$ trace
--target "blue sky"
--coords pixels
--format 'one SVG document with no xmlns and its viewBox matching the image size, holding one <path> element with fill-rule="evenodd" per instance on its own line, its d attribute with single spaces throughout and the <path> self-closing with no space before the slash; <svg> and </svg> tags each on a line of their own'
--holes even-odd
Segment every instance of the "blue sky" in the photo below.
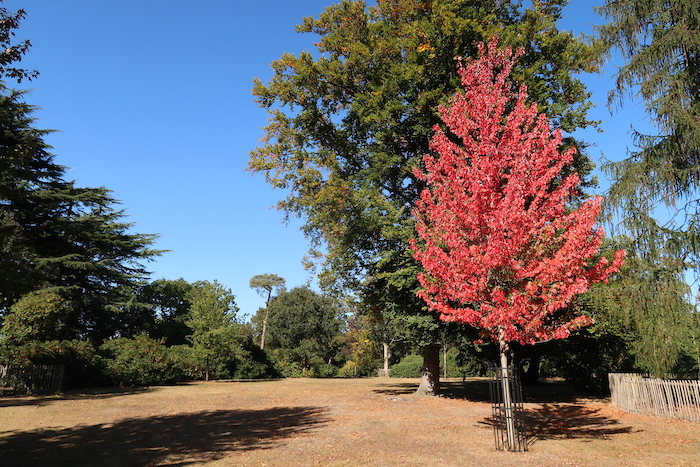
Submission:
<svg viewBox="0 0 700 467">
<path fill-rule="evenodd" d="M 22 65 L 39 70 L 40 78 L 17 87 L 33 89 L 26 101 L 39 107 L 37 127 L 60 130 L 47 138 L 60 164 L 70 167 L 67 176 L 82 186 L 106 186 L 121 201 L 135 232 L 160 234 L 156 248 L 172 250 L 148 265 L 154 279 L 216 280 L 233 290 L 242 314 L 253 314 L 264 302 L 247 285 L 253 274 L 274 273 L 286 278 L 288 287 L 302 285 L 311 279 L 300 263 L 308 247 L 296 221 L 286 227 L 281 213 L 271 208 L 285 193 L 271 189 L 261 176 L 245 172 L 249 151 L 258 145 L 267 114 L 254 103 L 251 93 L 253 76 L 266 81 L 271 75 L 270 63 L 283 53 L 313 50 L 313 37 L 293 32 L 303 16 L 317 16 L 332 0 L 238 2 L 230 0 L 123 0 L 116 2 L 85 0 L 5 0 L 4 7 L 12 11 L 22 8 L 28 13 L 16 38 L 30 40 L 33 46 Z M 595 162 L 602 156 L 620 160 L 630 145 L 629 127 L 644 124 L 643 108 L 638 103 L 611 117 L 604 102 L 612 83 L 606 75 L 584 77 L 598 106 L 590 115 L 603 121 L 601 134 L 591 130 L 579 136 L 597 145 L 588 151 Z M 603 22 L 591 9 L 599 1 L 575 0 L 566 9 L 561 27 L 576 32 L 590 32 L 590 24 Z"/>
</svg>

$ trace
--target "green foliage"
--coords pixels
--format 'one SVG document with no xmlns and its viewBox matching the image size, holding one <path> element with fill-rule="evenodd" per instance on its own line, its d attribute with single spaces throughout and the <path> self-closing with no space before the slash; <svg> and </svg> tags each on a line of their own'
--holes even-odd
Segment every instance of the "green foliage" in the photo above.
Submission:
<svg viewBox="0 0 700 467">
<path fill-rule="evenodd" d="M 346 361 L 343 367 L 338 370 L 338 376 L 349 377 L 375 376 L 377 373 L 377 369 L 383 366 L 380 347 L 375 340 L 377 336 L 366 317 L 361 315 L 359 316 L 355 315 L 348 320 L 348 329 L 344 334 L 344 346 L 341 351 Z"/>
<path fill-rule="evenodd" d="M 423 357 L 419 355 L 415 355 L 411 354 L 404 357 L 399 363 L 395 364 L 390 367 L 390 377 L 411 378 L 420 378 L 422 373 L 423 363 Z"/>
<path fill-rule="evenodd" d="M 353 361 L 346 361 L 342 367 L 337 370 L 337 377 L 353 377 L 364 376 L 359 374 L 358 367 L 357 363 Z"/>
<path fill-rule="evenodd" d="M 285 279 L 275 274 L 263 274 L 254 276 L 251 278 L 249 283 L 250 287 L 260 294 L 266 301 L 266 306 L 269 305 L 273 292 L 280 292 L 284 290 L 285 286 Z"/>
<path fill-rule="evenodd" d="M 672 268 L 665 268 L 637 255 L 630 255 L 620 273 L 606 285 L 596 285 L 585 297 L 584 304 L 600 324 L 599 329 L 602 337 L 611 333 L 624 339 L 629 352 L 634 356 L 635 366 L 658 377 L 664 377 L 674 372 L 678 360 L 686 352 L 692 338 L 693 328 L 693 308 L 688 300 L 690 289 L 682 275 Z"/>
<path fill-rule="evenodd" d="M 297 377 L 304 377 L 308 368 L 302 366 L 302 359 L 294 349 L 289 349 L 280 348 L 267 351 L 273 364 L 276 372 L 283 377 L 288 377 L 292 378 Z"/>
<path fill-rule="evenodd" d="M 298 365 L 302 373 L 312 370 L 317 373 L 328 373 L 319 367 L 320 364 L 333 364 L 342 345 L 342 332 L 345 327 L 345 322 L 340 304 L 329 296 L 319 294 L 306 287 L 297 287 L 289 291 L 282 293 L 273 299 L 268 307 L 269 349 L 285 349 L 284 358 L 279 359 L 285 369 L 292 361 Z M 286 375 L 286 369 L 281 372 Z"/>
<path fill-rule="evenodd" d="M 634 357 L 631 352 L 628 338 L 622 330 L 602 320 L 591 326 L 574 333 L 566 340 L 553 343 L 545 352 L 545 360 L 542 365 L 544 376 L 555 376 L 562 377 L 575 384 L 580 388 L 599 393 L 608 393 L 608 374 L 612 372 L 630 372 L 639 370 L 634 364 Z"/>
<path fill-rule="evenodd" d="M 254 328 L 259 334 L 260 349 L 264 349 L 267 329 L 268 313 L 267 307 L 269 306 L 273 292 L 279 293 L 285 290 L 285 279 L 275 274 L 263 274 L 252 277 L 249 284 L 251 288 L 257 291 L 265 300 L 265 309 L 259 309 L 257 314 L 253 317 L 252 321 Z"/>
<path fill-rule="evenodd" d="M 191 360 L 181 353 L 171 353 L 168 348 L 164 346 L 163 342 L 141 335 L 134 339 L 118 338 L 107 341 L 99 348 L 105 362 L 105 373 L 113 383 L 122 386 L 144 386 L 170 384 L 185 379 L 187 373 L 185 363 Z"/>
<path fill-rule="evenodd" d="M 3 325 L 0 329 L 0 335 L 2 339 L 13 345 L 21 345 L 33 341 L 46 341 L 63 340 L 74 334 L 73 330 L 67 329 L 67 320 L 71 313 L 70 304 L 59 294 L 53 291 L 45 289 L 36 292 L 32 292 L 22 297 L 13 305 L 5 316 Z"/>
<path fill-rule="evenodd" d="M 14 13 L 9 12 L 6 8 L 0 8 L 0 77 L 14 78 L 19 82 L 26 78 L 30 80 L 38 76 L 38 72 L 33 70 L 28 70 L 14 67 L 13 62 L 20 62 L 31 45 L 28 39 L 18 43 L 13 43 L 14 30 L 19 28 L 20 22 L 26 15 L 25 11 L 21 9 Z"/>
<path fill-rule="evenodd" d="M 235 369 L 233 375 L 234 379 L 254 379 L 275 378 L 281 376 L 276 370 L 274 364 L 270 359 L 267 353 L 253 344 L 251 339 L 246 346 L 248 357 L 235 361 Z"/>
<path fill-rule="evenodd" d="M 103 385 L 109 382 L 104 373 L 104 360 L 98 355 L 94 346 L 87 341 L 70 340 L 54 341 L 30 341 L 21 345 L 8 344 L 5 340 L 0 345 L 0 363 L 8 365 L 65 365 L 65 370 L 63 382 L 63 389 L 80 388 Z"/>
<path fill-rule="evenodd" d="M 608 199 L 612 211 L 620 222 L 620 231 L 631 238 L 631 254 L 637 263 L 629 284 L 619 283 L 616 294 L 623 301 L 619 310 L 630 315 L 622 318 L 639 337 L 634 350 L 639 365 L 659 376 L 671 371 L 681 349 L 683 337 L 678 334 L 686 326 L 682 314 L 688 310 L 687 289 L 683 285 L 687 272 L 697 277 L 700 239 L 700 204 L 697 197 L 700 184 L 700 59 L 700 11 L 696 0 L 609 0 L 596 10 L 609 21 L 597 29 L 609 50 L 618 49 L 626 61 L 616 72 L 616 87 L 609 95 L 609 106 L 622 105 L 626 99 L 641 100 L 654 128 L 650 134 L 633 133 L 636 147 L 624 160 L 603 166 L 613 180 Z M 637 299 L 641 305 L 633 307 L 627 302 Z"/>
<path fill-rule="evenodd" d="M 120 335 L 124 337 L 134 337 L 144 332 L 154 339 L 164 338 L 167 346 L 181 345 L 188 343 L 187 336 L 193 332 L 185 323 L 188 314 L 191 306 L 190 296 L 194 286 L 181 278 L 176 280 L 161 279 L 140 286 L 123 308 L 119 318 L 121 325 Z"/>
<path fill-rule="evenodd" d="M 325 378 L 329 378 L 336 377 L 338 372 L 338 367 L 332 364 L 324 362 L 317 357 L 314 358 L 315 361 L 312 360 L 312 364 L 311 369 L 309 375 L 310 377 Z"/>
<path fill-rule="evenodd" d="M 487 373 L 486 363 L 497 361 L 498 357 L 498 349 L 493 345 L 477 345 L 467 340 L 463 340 L 456 346 L 451 348 L 448 352 L 448 377 L 468 377 L 485 376 Z"/>
<path fill-rule="evenodd" d="M 247 338 L 243 324 L 236 322 L 235 314 L 238 310 L 235 304 L 235 298 L 231 291 L 216 282 L 201 281 L 196 283 L 190 293 L 189 298 L 191 305 L 185 324 L 192 330 L 192 334 L 187 338 L 192 342 L 193 353 L 202 363 L 204 367 L 204 376 L 207 381 L 210 376 L 227 377 L 232 376 L 226 367 L 226 363 L 235 360 L 241 360 L 247 356 L 244 347 Z"/>
</svg>

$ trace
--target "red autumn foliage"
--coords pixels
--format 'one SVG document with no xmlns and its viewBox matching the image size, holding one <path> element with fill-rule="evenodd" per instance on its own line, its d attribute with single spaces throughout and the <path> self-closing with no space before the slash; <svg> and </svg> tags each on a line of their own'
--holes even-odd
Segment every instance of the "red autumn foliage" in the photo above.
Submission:
<svg viewBox="0 0 700 467">
<path fill-rule="evenodd" d="M 417 233 L 422 242 L 411 242 L 415 257 L 426 270 L 418 278 L 423 288 L 419 294 L 443 320 L 466 323 L 482 329 L 493 339 L 526 343 L 567 337 L 571 329 L 592 323 L 592 319 L 584 315 L 573 316 L 564 312 L 576 296 L 586 291 L 592 283 L 606 280 L 623 263 L 624 251 L 618 251 L 612 264 L 604 258 L 593 261 L 599 250 L 604 232 L 596 223 L 602 200 L 600 196 L 587 200 L 577 210 L 571 210 L 571 202 L 580 184 L 578 174 L 563 175 L 564 168 L 572 163 L 575 149 L 561 150 L 562 136 L 559 130 L 553 132 L 546 115 L 537 113 L 536 104 L 528 104 L 526 87 L 516 90 L 508 78 L 517 57 L 510 49 L 498 49 L 496 38 L 488 46 L 480 45 L 478 57 L 458 69 L 464 91 L 456 94 L 450 105 L 440 109 L 442 120 L 451 137 L 437 125 L 431 147 L 434 155 L 424 155 L 425 173 L 416 168 L 415 175 L 427 184 L 414 210 Z"/>
</svg>

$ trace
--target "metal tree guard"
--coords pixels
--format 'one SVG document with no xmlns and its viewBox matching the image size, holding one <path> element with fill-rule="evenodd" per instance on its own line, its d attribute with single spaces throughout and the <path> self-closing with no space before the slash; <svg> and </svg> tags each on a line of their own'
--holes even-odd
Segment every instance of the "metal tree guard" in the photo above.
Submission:
<svg viewBox="0 0 700 467">
<path fill-rule="evenodd" d="M 490 363 L 489 368 L 491 376 L 490 383 L 490 394 L 492 405 L 492 416 L 496 449 L 500 451 L 522 452 L 527 451 L 527 438 L 523 404 L 522 387 L 517 366 L 511 365 L 504 367 Z"/>
</svg>

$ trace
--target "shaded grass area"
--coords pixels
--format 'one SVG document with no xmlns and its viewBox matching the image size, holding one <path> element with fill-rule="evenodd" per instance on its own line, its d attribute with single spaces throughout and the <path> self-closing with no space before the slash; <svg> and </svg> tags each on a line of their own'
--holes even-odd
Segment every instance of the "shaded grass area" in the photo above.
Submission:
<svg viewBox="0 0 700 467">
<path fill-rule="evenodd" d="M 530 446 L 539 440 L 554 439 L 607 439 L 613 435 L 630 433 L 634 431 L 632 427 L 623 425 L 616 419 L 605 416 L 600 408 L 592 408 L 580 402 L 587 401 L 605 402 L 606 398 L 598 394 L 585 393 L 576 389 L 573 385 L 560 381 L 551 381 L 523 388 L 523 398 L 526 405 L 525 414 L 525 422 Z M 441 396 L 447 398 L 487 404 L 491 404 L 488 378 L 471 378 L 465 381 L 442 381 L 441 386 Z M 380 385 L 374 392 L 396 396 L 408 396 L 416 391 L 418 384 L 408 383 Z M 486 417 L 479 423 L 492 428 L 495 421 L 490 417 Z"/>
<path fill-rule="evenodd" d="M 0 407 L 25 406 L 43 406 L 61 401 L 87 399 L 94 400 L 142 393 L 157 390 L 157 388 L 115 388 L 93 388 L 77 391 L 71 391 L 55 395 L 50 395 L 27 397 L 9 397 L 0 399 Z"/>
<path fill-rule="evenodd" d="M 10 433 L 0 439 L 0 449 L 3 465 L 32 466 L 48 465 L 66 467 L 85 465 L 133 466 L 147 465 L 156 460 L 166 457 L 170 459 L 169 465 L 183 465 L 219 459 L 236 450 L 269 449 L 278 441 L 298 434 L 325 423 L 324 409 L 315 407 L 279 407 L 261 410 L 219 410 L 164 416 L 125 419 L 112 424 L 87 425 L 61 429 L 42 429 L 25 432 Z"/>
<path fill-rule="evenodd" d="M 415 396 L 418 379 L 368 378 L 364 379 L 292 379 L 269 381 L 197 383 L 164 387 L 73 392 L 56 396 L 0 398 L 0 467 L 29 466 L 184 466 L 188 465 L 229 466 L 432 466 L 436 465 L 489 467 L 506 465 L 541 466 L 696 465 L 700 455 L 700 432 L 696 424 L 627 414 L 610 406 L 604 398 L 578 392 L 571 386 L 558 382 L 524 388 L 526 425 L 530 436 L 528 453 L 515 454 L 495 451 L 488 384 L 485 378 L 443 380 L 444 396 L 436 398 Z"/>
<path fill-rule="evenodd" d="M 597 394 L 583 392 L 576 389 L 573 385 L 560 381 L 548 381 L 537 385 L 523 386 L 523 398 L 525 403 L 571 403 L 582 400 L 589 400 L 606 401 L 607 397 Z M 485 403 L 490 403 L 489 380 L 485 378 L 470 378 L 464 381 L 454 379 L 441 382 L 441 397 Z M 390 379 L 385 384 L 378 384 L 374 392 L 379 394 L 396 395 L 410 395 L 416 392 L 419 384 L 402 382 L 392 383 Z"/>
<path fill-rule="evenodd" d="M 636 431 L 630 426 L 624 425 L 617 419 L 606 416 L 601 409 L 576 404 L 570 405 L 569 404 L 544 404 L 540 407 L 526 410 L 526 425 L 529 429 L 528 434 L 532 437 L 532 441 L 551 439 L 610 439 L 611 435 L 628 434 Z"/>
</svg>

